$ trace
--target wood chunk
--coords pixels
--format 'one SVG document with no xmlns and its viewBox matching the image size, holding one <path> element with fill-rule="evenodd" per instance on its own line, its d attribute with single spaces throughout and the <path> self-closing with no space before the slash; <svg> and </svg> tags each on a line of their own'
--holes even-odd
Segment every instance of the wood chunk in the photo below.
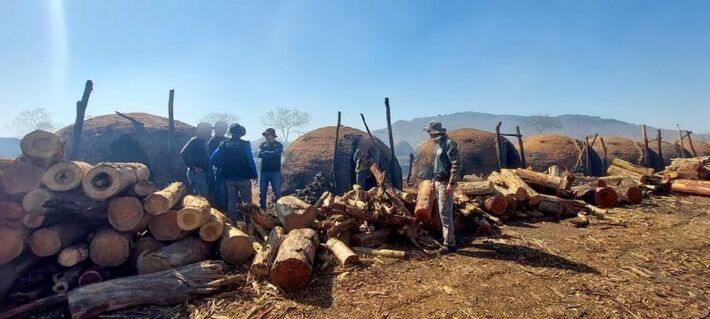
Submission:
<svg viewBox="0 0 710 319">
<path fill-rule="evenodd" d="M 53 291 L 58 294 L 65 294 L 72 289 L 78 286 L 78 280 L 81 274 L 83 273 L 84 267 L 80 266 L 75 266 L 68 269 L 61 274 L 55 281 L 55 283 L 52 288 Z"/>
<path fill-rule="evenodd" d="M 149 176 L 149 171 L 146 165 L 141 163 L 100 163 L 90 170 L 82 180 L 82 185 L 84 192 L 88 197 L 99 200 L 104 200 L 121 192 L 137 182 L 140 181 L 148 180 Z"/>
<path fill-rule="evenodd" d="M 299 228 L 289 232 L 281 244 L 270 273 L 270 281 L 276 285 L 284 289 L 299 289 L 305 287 L 311 279 L 312 270 L 317 247 L 319 243 L 317 234 L 313 229 L 307 228 Z"/>
<path fill-rule="evenodd" d="M 24 227 L 16 228 L 0 227 L 0 266 L 10 262 L 22 254 L 26 247 L 26 243 L 29 233 Z"/>
<path fill-rule="evenodd" d="M 208 221 L 210 214 L 211 207 L 209 201 L 204 197 L 192 195 L 188 195 L 184 197 L 182 202 L 183 208 L 178 211 L 177 220 L 178 226 L 185 231 L 191 231 L 199 228 Z"/>
<path fill-rule="evenodd" d="M 84 236 L 85 232 L 84 226 L 82 224 L 74 222 L 64 222 L 37 230 L 32 234 L 29 241 L 29 245 L 33 253 L 40 257 L 46 257 L 55 255 L 59 253 L 61 249 L 77 242 Z"/>
<path fill-rule="evenodd" d="M 64 145 L 58 136 L 49 132 L 40 130 L 36 130 L 22 137 L 20 145 L 24 157 L 41 167 L 48 167 L 63 157 L 63 147 Z"/>
<path fill-rule="evenodd" d="M 28 213 L 35 214 L 42 214 L 46 213 L 47 209 L 44 205 L 47 202 L 53 197 L 54 193 L 48 189 L 43 187 L 39 187 L 27 193 L 23 197 L 22 202 L 22 206 L 24 210 Z"/>
<path fill-rule="evenodd" d="M 131 188 L 130 193 L 133 196 L 141 198 L 145 198 L 150 195 L 158 191 L 159 191 L 153 182 L 145 180 L 147 181 L 139 181 L 134 184 Z"/>
<path fill-rule="evenodd" d="M 387 228 L 381 228 L 374 231 L 364 233 L 360 233 L 352 235 L 350 243 L 353 246 L 358 246 L 371 248 L 374 247 L 379 246 L 385 243 L 391 232 L 391 229 Z"/>
<path fill-rule="evenodd" d="M 1 183 L 5 193 L 10 195 L 21 194 L 25 194 L 37 188 L 41 185 L 41 181 L 45 171 L 43 168 L 25 160 L 18 160 L 3 168 Z"/>
<path fill-rule="evenodd" d="M 268 235 L 267 241 L 260 251 L 257 252 L 250 268 L 250 272 L 255 278 L 260 279 L 268 278 L 270 273 L 271 267 L 279 249 L 281 243 L 285 237 L 285 230 L 279 226 L 275 226 Z"/>
<path fill-rule="evenodd" d="M 335 238 L 329 238 L 326 243 L 326 245 L 331 253 L 335 256 L 339 263 L 344 266 L 349 266 L 357 264 L 360 262 L 359 257 L 352 250 L 348 245 L 339 240 Z"/>
<path fill-rule="evenodd" d="M 494 196 L 490 196 L 484 200 L 484 206 L 487 211 L 495 215 L 501 215 L 507 211 L 508 207 L 508 201 L 503 196 L 498 195 Z"/>
<path fill-rule="evenodd" d="M 257 205 L 252 203 L 247 203 L 238 207 L 244 214 L 248 215 L 253 223 L 260 226 L 263 230 L 269 231 L 279 224 L 279 220 L 274 216 L 267 213 L 263 210 Z"/>
<path fill-rule="evenodd" d="M 65 267 L 72 267 L 88 259 L 89 255 L 89 249 L 87 244 L 81 242 L 66 247 L 61 250 L 57 257 L 57 260 L 59 264 Z"/>
<path fill-rule="evenodd" d="M 203 240 L 207 242 L 212 242 L 216 241 L 221 238 L 224 231 L 225 225 L 227 221 L 227 217 L 221 212 L 215 208 L 211 208 L 209 218 L 207 222 L 200 227 L 199 232 L 199 237 Z"/>
<path fill-rule="evenodd" d="M 436 191 L 432 180 L 423 180 L 420 184 L 418 189 L 417 200 L 415 208 L 415 216 L 417 221 L 425 223 L 429 221 L 432 217 L 432 213 L 436 199 Z"/>
<path fill-rule="evenodd" d="M 629 162 L 617 157 L 612 160 L 612 165 L 623 168 L 623 169 L 637 173 L 648 177 L 653 176 L 654 172 L 654 168 L 643 167 Z"/>
<path fill-rule="evenodd" d="M 367 255 L 379 257 L 393 258 L 404 259 L 408 257 L 405 251 L 398 250 L 384 249 L 375 249 L 364 247 L 355 246 L 351 249 L 356 252 Z"/>
<path fill-rule="evenodd" d="M 133 249 L 129 258 L 129 262 L 133 269 L 138 269 L 138 261 L 141 256 L 145 254 L 151 253 L 160 250 L 166 245 L 152 237 L 142 237 L 136 241 Z"/>
<path fill-rule="evenodd" d="M 105 229 L 96 233 L 93 237 L 89 248 L 91 260 L 96 264 L 101 266 L 112 267 L 118 266 L 127 261 L 131 253 L 133 244 L 131 235 L 126 233 L 121 233 L 111 229 Z"/>
<path fill-rule="evenodd" d="M 224 232 L 221 239 L 219 248 L 222 259 L 233 265 L 240 265 L 246 262 L 254 253 L 253 238 L 240 229 L 229 224 L 225 224 Z"/>
<path fill-rule="evenodd" d="M 174 241 L 183 238 L 189 234 L 189 232 L 182 229 L 178 226 L 177 220 L 178 212 L 174 210 L 169 210 L 169 211 L 153 217 L 148 224 L 148 228 L 155 239 L 162 241 Z"/>
<path fill-rule="evenodd" d="M 18 221 L 21 225 L 24 217 L 27 213 L 20 204 L 10 201 L 0 201 L 0 226 L 6 225 L 13 226 L 18 226 Z"/>
<path fill-rule="evenodd" d="M 187 187 L 181 182 L 174 182 L 163 189 L 147 196 L 144 202 L 144 207 L 147 212 L 152 215 L 160 215 L 172 209 L 187 193 Z"/>
<path fill-rule="evenodd" d="M 676 179 L 671 184 L 671 191 L 679 193 L 686 194 L 704 196 L 710 196 L 710 181 L 686 180 L 680 179 Z"/>
<path fill-rule="evenodd" d="M 643 198 L 643 193 L 640 187 L 636 186 L 614 186 L 610 188 L 613 188 L 618 195 L 619 199 L 619 202 L 630 205 L 635 205 L 641 203 Z"/>
<path fill-rule="evenodd" d="M 459 182 L 457 188 L 457 192 L 470 196 L 480 196 L 496 194 L 496 191 L 491 181 L 466 181 L 464 182 Z"/>
<path fill-rule="evenodd" d="M 620 176 L 631 179 L 635 181 L 640 184 L 646 184 L 649 180 L 647 176 L 639 173 L 627 170 L 621 167 L 614 165 L 612 165 L 607 168 L 607 174 L 613 176 Z"/>
<path fill-rule="evenodd" d="M 151 216 L 145 213 L 141 201 L 134 197 L 116 197 L 111 200 L 109 206 L 107 216 L 110 225 L 115 229 L 122 232 L 140 232 L 146 229 Z"/>
<path fill-rule="evenodd" d="M 534 206 L 538 204 L 541 200 L 537 191 L 532 188 L 519 177 L 510 169 L 501 169 L 500 174 L 505 184 L 509 189 L 513 189 L 517 194 L 521 193 L 525 194 L 524 199 L 519 198 L 521 197 L 515 197 L 520 201 L 526 200 L 529 205 Z M 524 192 L 520 192 L 521 188 Z"/>
<path fill-rule="evenodd" d="M 563 175 L 559 177 L 527 169 L 517 169 L 513 172 L 524 181 L 527 183 L 551 189 L 560 190 L 567 190 L 571 187 L 574 176 L 570 174 Z"/>
<path fill-rule="evenodd" d="M 287 232 L 294 229 L 311 227 L 310 226 L 315 222 L 318 212 L 316 208 L 294 196 L 284 196 L 279 199 L 276 204 L 276 213 L 277 217 Z"/>
<path fill-rule="evenodd" d="M 159 250 L 142 254 L 138 256 L 137 265 L 138 274 L 142 274 L 153 273 L 180 267 L 207 259 L 210 252 L 210 244 L 194 236 L 190 236 L 163 247 Z"/>
<path fill-rule="evenodd" d="M 61 162 L 53 165 L 44 173 L 42 180 L 43 184 L 49 189 L 55 191 L 69 191 L 75 189 L 80 186 L 83 178 L 93 167 L 92 165 L 81 161 L 70 161 L 68 162 Z"/>
</svg>

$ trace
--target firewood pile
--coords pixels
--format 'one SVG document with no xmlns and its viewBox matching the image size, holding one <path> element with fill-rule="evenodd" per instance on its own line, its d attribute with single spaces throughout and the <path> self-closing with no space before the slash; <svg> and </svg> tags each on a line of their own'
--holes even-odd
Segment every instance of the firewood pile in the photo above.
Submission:
<svg viewBox="0 0 710 319">
<path fill-rule="evenodd" d="M 671 184 L 671 191 L 684 194 L 704 196 L 710 196 L 710 156 L 692 158 L 680 158 L 674 159 L 670 165 L 666 167 L 663 173 L 663 180 Z"/>
<path fill-rule="evenodd" d="M 319 172 L 313 177 L 313 181 L 302 188 L 296 190 L 294 193 L 295 196 L 311 204 L 315 203 L 320 197 L 322 193 L 329 191 L 333 191 L 333 176 L 330 174 L 324 174 L 323 172 Z"/>
</svg>

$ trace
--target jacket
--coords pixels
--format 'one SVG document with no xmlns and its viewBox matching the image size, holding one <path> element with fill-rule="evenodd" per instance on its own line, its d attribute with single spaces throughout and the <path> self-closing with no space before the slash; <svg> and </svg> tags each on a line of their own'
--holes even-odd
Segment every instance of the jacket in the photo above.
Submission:
<svg viewBox="0 0 710 319">
<path fill-rule="evenodd" d="M 257 173 L 249 141 L 238 139 L 230 139 L 222 142 L 212 155 L 210 159 L 213 165 L 219 168 L 221 179 L 228 181 L 236 181 L 250 179 L 256 179 Z"/>
<path fill-rule="evenodd" d="M 446 182 L 454 184 L 458 181 L 459 176 L 459 154 L 458 147 L 455 141 L 451 140 L 448 136 L 444 134 L 435 140 L 435 145 L 436 143 L 433 165 L 433 174 L 434 180 L 441 182 Z"/>
<path fill-rule="evenodd" d="M 258 157 L 261 158 L 261 172 L 279 172 L 281 169 L 281 158 L 283 150 L 283 146 L 280 142 L 276 141 L 270 144 L 266 141 L 259 146 L 259 150 Z"/>
<path fill-rule="evenodd" d="M 210 162 L 210 158 L 206 142 L 202 139 L 197 137 L 193 137 L 186 143 L 180 152 L 180 154 L 185 165 L 190 169 L 200 168 L 207 172 L 212 170 L 212 166 Z"/>
</svg>

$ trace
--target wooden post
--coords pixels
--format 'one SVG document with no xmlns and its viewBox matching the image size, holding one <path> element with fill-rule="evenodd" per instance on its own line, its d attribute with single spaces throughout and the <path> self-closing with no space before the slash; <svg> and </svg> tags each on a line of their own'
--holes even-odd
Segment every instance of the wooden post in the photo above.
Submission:
<svg viewBox="0 0 710 319">
<path fill-rule="evenodd" d="M 410 153 L 409 156 L 409 165 L 407 179 L 407 183 L 412 183 L 412 179 L 411 181 L 412 176 L 411 176 L 413 169 L 413 164 L 415 157 L 416 156 L 412 153 Z"/>
<path fill-rule="evenodd" d="M 169 119 L 168 126 L 169 124 L 168 145 L 168 149 L 170 154 L 172 154 L 174 150 L 174 142 L 175 144 L 174 137 L 175 133 L 174 118 L 174 110 L 173 106 L 174 100 L 174 89 L 171 89 L 169 92 L 168 111 Z"/>
<path fill-rule="evenodd" d="M 336 163 L 338 148 L 339 134 L 341 123 L 341 113 L 342 112 L 338 111 L 337 116 L 337 122 L 335 139 L 334 148 L 334 152 L 332 162 L 333 160 L 332 167 L 332 175 L 333 187 L 335 192 L 338 193 L 338 188 L 336 174 Z"/>
<path fill-rule="evenodd" d="M 604 141 L 603 137 L 600 137 L 600 141 L 602 146 L 603 152 L 603 160 L 604 170 L 605 172 L 608 167 L 608 155 L 607 148 Z"/>
<path fill-rule="evenodd" d="M 589 136 L 585 136 L 585 161 L 584 166 L 586 175 L 591 175 L 590 155 L 590 149 Z"/>
<path fill-rule="evenodd" d="M 360 113 L 362 121 L 366 129 L 366 131 L 368 134 L 368 135 L 375 146 L 376 146 L 375 141 L 372 135 L 368 125 L 366 122 L 365 118 L 363 113 Z"/>
<path fill-rule="evenodd" d="M 697 153 L 693 145 L 691 137 L 692 132 L 690 131 L 686 131 L 686 134 L 689 145 L 692 153 L 693 157 L 698 157 Z"/>
<path fill-rule="evenodd" d="M 495 145 L 496 149 L 496 157 L 499 171 L 502 167 L 502 163 L 501 148 L 500 137 L 501 139 L 500 128 L 503 122 L 498 122 L 495 129 L 496 137 L 496 141 Z"/>
<path fill-rule="evenodd" d="M 72 146 L 69 158 L 70 160 L 74 160 L 78 158 L 80 147 L 81 137 L 86 109 L 88 105 L 88 101 L 91 93 L 93 89 L 93 82 L 90 80 L 86 80 L 85 87 L 82 96 L 81 100 L 77 101 L 76 106 L 76 114 L 75 123 L 73 129 L 72 142 Z"/>
<path fill-rule="evenodd" d="M 390 176 L 392 180 L 394 187 L 398 189 L 402 189 L 402 181 L 401 170 L 396 170 L 397 165 L 395 164 L 397 160 L 395 156 L 393 135 L 392 131 L 391 118 L 390 106 L 388 97 L 385 97 L 386 116 L 387 124 L 389 139 L 390 153 L 391 157 L 390 168 Z"/>
<path fill-rule="evenodd" d="M 682 131 L 679 125 L 680 124 L 677 124 L 678 132 L 679 140 L 678 138 L 679 153 L 680 153 L 678 157 L 683 158 L 685 158 L 685 153 L 683 147 L 683 138 Z"/>
<path fill-rule="evenodd" d="M 644 146 L 643 151 L 644 161 L 643 165 L 646 167 L 650 167 L 651 161 L 650 163 L 649 152 L 649 147 L 648 145 L 649 143 L 647 135 L 646 125 L 642 123 L 642 134 Z"/>
<path fill-rule="evenodd" d="M 519 126 L 516 126 L 516 131 L 518 142 L 519 148 L 519 152 L 521 167 L 524 168 L 527 166 L 526 163 L 524 147 L 522 136 Z"/>
<path fill-rule="evenodd" d="M 664 158 L 662 148 L 662 140 L 661 129 L 657 129 L 656 145 L 657 149 L 657 153 L 658 161 L 656 169 L 659 171 L 664 169 Z"/>
</svg>

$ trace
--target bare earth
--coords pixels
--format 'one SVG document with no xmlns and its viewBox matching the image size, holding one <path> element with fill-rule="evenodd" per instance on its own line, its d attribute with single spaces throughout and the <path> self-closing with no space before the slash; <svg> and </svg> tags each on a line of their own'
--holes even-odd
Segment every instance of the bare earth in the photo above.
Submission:
<svg viewBox="0 0 710 319">
<path fill-rule="evenodd" d="M 233 291 L 171 308 L 142 308 L 126 312 L 135 317 L 167 318 L 189 316 L 199 318 L 514 318 L 707 318 L 710 314 L 710 198 L 673 196 L 648 198 L 644 204 L 628 209 L 617 208 L 610 211 L 609 220 L 593 220 L 588 228 L 575 228 L 567 221 L 557 222 L 547 221 L 503 226 L 501 236 L 493 238 L 473 238 L 455 255 L 424 260 L 393 260 L 382 258 L 366 258 L 362 266 L 350 269 L 319 262 L 320 267 L 306 290 L 283 294 L 268 284 L 249 282 Z"/>
</svg>

